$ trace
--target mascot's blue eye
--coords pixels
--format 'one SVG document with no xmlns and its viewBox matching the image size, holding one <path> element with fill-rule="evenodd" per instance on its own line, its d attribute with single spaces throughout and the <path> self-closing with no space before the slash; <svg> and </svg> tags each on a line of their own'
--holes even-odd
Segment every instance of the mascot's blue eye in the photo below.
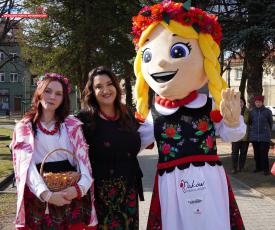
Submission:
<svg viewBox="0 0 275 230">
<path fill-rule="evenodd" d="M 186 43 L 177 43 L 175 44 L 171 47 L 170 54 L 172 58 L 183 58 L 189 55 L 190 53 L 191 47 L 189 43 L 185 44 Z"/>
<path fill-rule="evenodd" d="M 145 64 L 146 63 L 150 62 L 152 58 L 152 54 L 150 49 L 148 48 L 144 50 L 142 54 L 142 60 Z"/>
</svg>

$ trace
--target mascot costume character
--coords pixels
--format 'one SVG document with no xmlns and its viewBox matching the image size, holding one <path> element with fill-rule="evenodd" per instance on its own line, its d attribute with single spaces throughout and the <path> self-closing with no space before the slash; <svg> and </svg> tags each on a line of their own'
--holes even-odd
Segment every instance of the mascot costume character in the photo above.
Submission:
<svg viewBox="0 0 275 230">
<path fill-rule="evenodd" d="M 226 230 L 233 229 L 240 230 L 245 228 L 227 176 L 217 154 L 215 134 L 219 134 L 223 141 L 231 142 L 239 140 L 245 135 L 246 127 L 241 116 L 240 95 L 229 89 L 220 75 L 220 65 L 218 59 L 220 53 L 221 29 L 216 17 L 197 8 L 190 7 L 190 1 L 183 3 L 177 3 L 170 1 L 165 1 L 156 5 L 144 7 L 137 16 L 133 17 L 133 28 L 134 42 L 137 52 L 134 65 L 134 69 L 136 77 L 136 87 L 137 111 L 145 120 L 139 129 L 143 148 L 156 140 L 159 155 L 156 175 L 148 221 L 147 229 L 180 230 Z M 149 87 L 156 93 L 150 111 L 148 107 Z M 211 96 L 196 92 L 207 83 Z"/>
</svg>

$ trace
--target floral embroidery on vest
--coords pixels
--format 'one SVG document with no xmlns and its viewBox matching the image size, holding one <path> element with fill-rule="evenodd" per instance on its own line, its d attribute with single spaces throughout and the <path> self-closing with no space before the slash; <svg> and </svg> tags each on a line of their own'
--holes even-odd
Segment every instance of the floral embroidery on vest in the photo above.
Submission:
<svg viewBox="0 0 275 230">
<path fill-rule="evenodd" d="M 202 118 L 192 122 L 193 128 L 199 130 L 195 132 L 195 135 L 199 136 L 203 135 L 206 131 L 208 131 L 212 128 L 212 124 L 210 122 L 209 118 L 207 116 L 203 116 Z"/>
<path fill-rule="evenodd" d="M 178 124 L 175 125 L 171 124 L 164 123 L 163 128 L 162 126 L 163 133 L 162 131 L 161 136 L 164 140 L 167 139 L 179 140 L 183 137 L 178 133 L 182 131 L 180 125 Z M 160 151 L 163 153 L 165 161 L 166 159 L 167 161 L 168 156 L 173 158 L 175 157 L 177 152 L 179 151 L 178 148 L 167 143 L 164 142 L 166 141 L 160 141 L 159 151 Z M 180 143 L 182 145 L 183 143 L 183 139 Z"/>
</svg>

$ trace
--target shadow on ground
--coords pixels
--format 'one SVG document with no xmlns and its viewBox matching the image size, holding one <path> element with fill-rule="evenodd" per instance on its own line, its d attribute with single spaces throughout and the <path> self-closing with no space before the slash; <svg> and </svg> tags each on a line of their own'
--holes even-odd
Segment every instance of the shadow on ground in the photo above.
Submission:
<svg viewBox="0 0 275 230">
<path fill-rule="evenodd" d="M 274 200 L 275 200 L 275 177 L 271 175 L 265 176 L 262 172 L 256 173 L 252 173 L 255 168 L 255 166 L 254 159 L 252 155 L 248 155 L 244 171 L 233 174 L 231 172 L 231 155 L 225 155 L 220 157 L 220 159 L 222 162 L 227 173 L 247 185 L 261 193 L 269 197 Z M 271 167 L 274 161 L 275 161 L 275 157 L 271 155 L 269 162 Z"/>
</svg>

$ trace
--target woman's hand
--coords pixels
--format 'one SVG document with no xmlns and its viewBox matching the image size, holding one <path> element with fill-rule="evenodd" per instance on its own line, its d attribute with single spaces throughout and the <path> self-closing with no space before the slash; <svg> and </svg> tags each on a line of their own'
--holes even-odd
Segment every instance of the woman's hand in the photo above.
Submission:
<svg viewBox="0 0 275 230">
<path fill-rule="evenodd" d="M 65 195 L 65 197 L 67 200 L 71 200 L 76 198 L 78 195 L 75 187 L 71 186 L 72 187 L 69 187 L 62 191 Z"/>
<path fill-rule="evenodd" d="M 235 93 L 233 89 L 227 88 L 228 89 L 222 91 L 222 100 L 220 104 L 220 110 L 223 117 L 223 120 L 225 124 L 229 127 L 236 127 L 239 125 L 240 121 L 241 108 L 240 103 L 240 93 L 238 92 Z"/>
<path fill-rule="evenodd" d="M 64 191 L 60 191 L 62 192 L 53 192 L 48 202 L 51 204 L 58 206 L 63 206 L 71 203 L 71 200 L 67 199 L 65 196 L 65 195 Z"/>
</svg>

